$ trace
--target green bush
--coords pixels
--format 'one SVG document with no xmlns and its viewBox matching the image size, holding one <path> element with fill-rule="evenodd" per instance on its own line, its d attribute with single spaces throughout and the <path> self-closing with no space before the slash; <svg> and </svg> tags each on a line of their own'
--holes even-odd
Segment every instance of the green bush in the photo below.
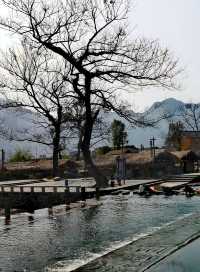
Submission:
<svg viewBox="0 0 200 272">
<path fill-rule="evenodd" d="M 103 155 L 107 153 L 112 150 L 109 146 L 103 146 L 96 149 L 96 154 L 99 155 Z"/>
<path fill-rule="evenodd" d="M 65 153 L 62 154 L 62 159 L 66 159 L 65 160 L 71 159 L 70 158 L 69 154 Z"/>
<path fill-rule="evenodd" d="M 33 157 L 30 151 L 27 150 L 17 149 L 13 155 L 11 157 L 9 161 L 10 162 L 19 162 L 28 161 L 33 159 Z"/>
</svg>

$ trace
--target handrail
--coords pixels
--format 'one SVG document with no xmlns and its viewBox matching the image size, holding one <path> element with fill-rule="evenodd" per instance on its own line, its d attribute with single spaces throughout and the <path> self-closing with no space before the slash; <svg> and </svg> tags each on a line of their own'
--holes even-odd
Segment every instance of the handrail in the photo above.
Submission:
<svg viewBox="0 0 200 272">
<path fill-rule="evenodd" d="M 13 185 L 15 186 L 7 185 L 0 185 L 0 193 L 4 192 L 7 193 L 46 193 L 54 193 L 65 192 L 65 190 L 67 187 L 69 192 L 77 193 L 81 193 L 81 188 L 85 188 L 86 192 L 87 191 L 92 189 L 93 190 L 95 189 L 93 187 L 77 186 L 72 186 L 64 187 L 66 186 L 56 185 L 39 186 L 37 185 L 31 186 L 25 185 L 27 186 L 19 185 Z"/>
</svg>

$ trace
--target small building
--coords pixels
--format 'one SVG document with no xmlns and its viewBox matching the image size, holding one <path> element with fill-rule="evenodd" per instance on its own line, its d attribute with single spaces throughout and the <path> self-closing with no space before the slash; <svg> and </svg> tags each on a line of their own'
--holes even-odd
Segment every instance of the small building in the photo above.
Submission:
<svg viewBox="0 0 200 272">
<path fill-rule="evenodd" d="M 174 154 L 172 153 L 174 152 L 170 152 L 166 150 L 163 151 L 159 153 L 155 156 L 154 163 L 165 164 L 165 166 L 170 165 L 178 165 L 180 163 L 180 159 Z"/>
<path fill-rule="evenodd" d="M 171 152 L 160 149 L 158 149 L 155 153 L 155 157 L 151 154 L 150 150 L 146 150 L 134 155 L 135 156 L 128 157 L 127 155 L 127 164 L 128 170 L 127 168 L 127 173 L 129 173 L 129 176 L 135 178 L 140 178 L 151 177 L 158 178 L 174 174 L 180 174 L 182 171 L 181 167 L 181 163 L 178 157 L 171 153 Z"/>
<path fill-rule="evenodd" d="M 187 173 L 194 172 L 198 171 L 199 157 L 194 151 L 190 150 L 186 150 L 184 151 L 180 151 L 170 152 L 174 155 L 180 160 L 181 166 L 182 169 L 184 173 Z"/>
<path fill-rule="evenodd" d="M 129 158 L 127 156 L 127 161 L 129 164 L 130 169 L 132 169 L 132 175 L 136 177 L 157 177 L 157 178 L 166 176 L 170 175 L 174 175 L 184 173 L 189 173 L 198 171 L 198 166 L 199 156 L 194 152 L 190 150 L 184 151 L 180 151 L 172 152 L 165 150 L 160 149 L 156 151 L 155 157 L 152 157 L 150 151 L 144 151 L 137 154 L 133 157 Z"/>
<path fill-rule="evenodd" d="M 182 172 L 181 165 L 180 161 L 178 157 L 172 153 L 166 150 L 163 150 L 163 151 L 157 154 L 154 159 L 152 163 L 153 170 L 154 176 L 158 177 L 162 177 L 164 176 L 180 174 Z"/>
<path fill-rule="evenodd" d="M 181 151 L 190 150 L 197 152 L 199 151 L 200 153 L 200 131 L 183 131 L 181 137 L 180 145 L 180 149 Z"/>
<path fill-rule="evenodd" d="M 136 153 L 123 153 L 123 156 L 126 158 L 126 175 L 128 179 L 137 178 L 143 179 L 144 178 L 161 178 L 173 175 L 177 175 L 179 174 L 198 171 L 198 165 L 199 157 L 197 153 L 190 150 L 184 151 L 179 151 L 171 152 L 167 150 L 161 149 L 157 149 L 155 152 L 155 158 L 150 150 L 146 150 Z M 95 162 L 98 166 L 107 176 L 111 176 L 115 173 L 116 165 L 116 156 L 122 155 L 121 151 L 116 152 L 116 150 L 105 154 L 107 155 L 100 156 L 95 159 Z"/>
</svg>

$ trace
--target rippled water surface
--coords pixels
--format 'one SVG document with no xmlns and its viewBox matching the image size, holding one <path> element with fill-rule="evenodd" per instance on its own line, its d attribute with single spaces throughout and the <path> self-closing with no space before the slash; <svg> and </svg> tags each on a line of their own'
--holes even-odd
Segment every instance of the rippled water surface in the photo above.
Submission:
<svg viewBox="0 0 200 272">
<path fill-rule="evenodd" d="M 16 215 L 12 217 L 11 225 L 7 226 L 4 225 L 4 219 L 0 217 L 0 271 L 47 271 L 47 267 L 58 267 L 58 272 L 61 263 L 65 270 L 69 271 L 73 268 L 78 266 L 90 259 L 94 259 L 104 253 L 124 245 L 137 238 L 165 225 L 167 223 L 174 221 L 183 216 L 200 210 L 200 198 L 194 197 L 190 199 L 183 196 L 175 196 L 167 198 L 163 196 L 155 196 L 148 198 L 144 198 L 133 195 L 128 196 L 110 196 L 101 198 L 102 205 L 87 209 L 77 209 L 65 214 L 61 213 L 54 216 L 49 217 L 46 209 L 36 211 L 32 222 L 27 221 L 27 214 Z"/>
</svg>

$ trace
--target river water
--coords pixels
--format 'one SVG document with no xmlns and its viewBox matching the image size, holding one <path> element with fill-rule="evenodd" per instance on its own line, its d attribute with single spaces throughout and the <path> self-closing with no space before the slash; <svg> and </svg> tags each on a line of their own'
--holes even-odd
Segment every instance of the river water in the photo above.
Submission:
<svg viewBox="0 0 200 272">
<path fill-rule="evenodd" d="M 0 217 L 0 271 L 11 272 L 33 271 L 37 272 L 42 271 L 70 271 L 113 250 L 127 245 L 134 241 L 153 233 L 171 223 L 172 222 L 177 222 L 182 218 L 188 215 L 200 211 L 200 197 L 187 198 L 184 196 L 174 196 L 170 197 L 158 196 L 154 196 L 147 198 L 140 197 L 136 195 L 129 195 L 127 196 L 107 196 L 100 199 L 101 204 L 91 208 L 75 209 L 68 213 L 58 211 L 55 216 L 49 216 L 46 209 L 36 211 L 32 221 L 27 221 L 27 214 L 21 214 L 12 216 L 12 220 L 9 226 L 4 225 L 4 219 Z"/>
</svg>

